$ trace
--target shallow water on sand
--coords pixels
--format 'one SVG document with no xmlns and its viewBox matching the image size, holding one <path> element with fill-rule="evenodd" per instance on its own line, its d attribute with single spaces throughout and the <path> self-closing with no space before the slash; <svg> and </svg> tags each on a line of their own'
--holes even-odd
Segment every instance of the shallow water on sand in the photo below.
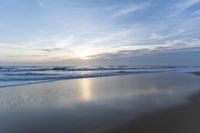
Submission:
<svg viewBox="0 0 200 133">
<path fill-rule="evenodd" d="M 200 78 L 191 74 L 177 73 L 163 73 L 159 74 L 149 74 L 131 75 L 96 78 L 88 78 L 68 80 L 59 81 L 55 82 L 6 88 L 0 88 L 0 132 L 5 133 L 28 133 L 37 132 L 60 133 L 64 132 L 75 133 L 86 133 L 95 132 L 99 130 L 117 126 L 127 121 L 131 120 L 144 114 L 154 112 L 188 102 L 190 96 L 196 93 L 200 90 Z"/>
</svg>

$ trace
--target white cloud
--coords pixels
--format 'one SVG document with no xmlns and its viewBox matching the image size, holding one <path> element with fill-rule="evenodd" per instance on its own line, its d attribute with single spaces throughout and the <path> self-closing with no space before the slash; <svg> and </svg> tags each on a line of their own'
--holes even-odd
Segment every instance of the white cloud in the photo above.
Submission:
<svg viewBox="0 0 200 133">
<path fill-rule="evenodd" d="M 189 8 L 193 6 L 199 2 L 200 2 L 200 0 L 183 0 L 185 1 L 181 1 L 181 3 L 179 3 L 175 6 L 175 10 L 171 12 L 169 16 L 167 17 L 171 17 L 176 16 Z"/>
<path fill-rule="evenodd" d="M 189 8 L 199 2 L 200 2 L 200 0 L 186 0 L 186 1 L 181 3 L 177 5 L 177 8 L 179 12 L 183 11 Z"/>
<path fill-rule="evenodd" d="M 162 36 L 158 34 L 153 33 L 150 35 L 150 39 L 157 39 L 155 40 L 159 39 L 162 39 L 163 37 Z"/>
<path fill-rule="evenodd" d="M 150 4 L 148 3 L 142 3 L 144 4 L 134 5 L 129 5 L 125 7 L 122 7 L 118 8 L 112 16 L 113 17 L 117 17 L 124 16 L 129 14 L 134 13 L 138 11 L 146 9 Z"/>
</svg>

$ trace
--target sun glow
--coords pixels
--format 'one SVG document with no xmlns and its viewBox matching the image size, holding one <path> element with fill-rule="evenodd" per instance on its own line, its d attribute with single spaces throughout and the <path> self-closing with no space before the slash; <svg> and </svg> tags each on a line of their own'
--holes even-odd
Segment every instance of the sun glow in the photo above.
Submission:
<svg viewBox="0 0 200 133">
<path fill-rule="evenodd" d="M 97 54 L 94 52 L 96 51 L 90 48 L 82 48 L 78 49 L 78 51 L 76 52 L 76 56 L 81 59 L 86 60 L 91 59 L 91 56 Z"/>
</svg>

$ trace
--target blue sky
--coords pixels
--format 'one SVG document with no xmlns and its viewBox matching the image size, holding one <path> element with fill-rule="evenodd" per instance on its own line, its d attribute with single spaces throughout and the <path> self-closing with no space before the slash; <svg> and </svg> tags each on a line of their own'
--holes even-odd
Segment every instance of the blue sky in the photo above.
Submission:
<svg viewBox="0 0 200 133">
<path fill-rule="evenodd" d="M 199 50 L 200 44 L 200 0 L 113 0 L 0 0 L 0 60 L 1 64 L 29 63 L 38 63 L 42 62 L 48 64 L 54 64 L 54 62 L 60 62 L 60 64 L 77 64 L 77 62 L 99 62 L 103 63 L 108 61 L 112 63 L 114 57 L 118 57 L 118 64 L 122 63 L 122 60 L 128 60 L 140 57 L 145 63 L 148 56 L 151 55 L 158 56 L 167 53 L 170 58 L 175 53 L 187 56 L 191 60 L 198 59 L 197 54 Z M 171 64 L 169 58 L 166 64 Z M 179 60 L 186 58 L 182 56 Z"/>
</svg>

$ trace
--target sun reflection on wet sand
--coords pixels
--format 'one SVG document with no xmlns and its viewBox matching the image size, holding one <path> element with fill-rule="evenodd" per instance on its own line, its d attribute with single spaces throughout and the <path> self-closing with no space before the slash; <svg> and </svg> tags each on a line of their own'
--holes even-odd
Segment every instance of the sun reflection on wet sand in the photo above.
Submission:
<svg viewBox="0 0 200 133">
<path fill-rule="evenodd" d="M 92 95 L 91 80 L 88 78 L 84 78 L 86 79 L 81 79 L 80 82 L 80 91 L 81 95 L 80 93 L 82 100 L 87 102 L 91 100 L 92 100 Z"/>
</svg>

